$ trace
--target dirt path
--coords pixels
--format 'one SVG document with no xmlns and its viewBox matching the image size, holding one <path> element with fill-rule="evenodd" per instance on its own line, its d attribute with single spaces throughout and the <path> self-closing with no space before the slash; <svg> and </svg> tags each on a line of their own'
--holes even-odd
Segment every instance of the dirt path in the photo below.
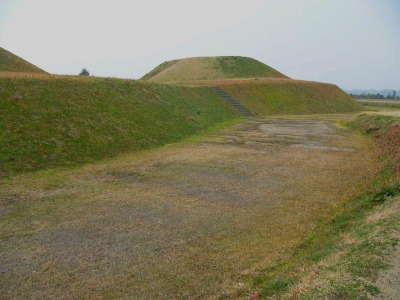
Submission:
<svg viewBox="0 0 400 300">
<path fill-rule="evenodd" d="M 400 246 L 398 245 L 393 248 L 389 248 L 384 257 L 385 259 L 386 268 L 380 270 L 375 283 L 380 291 L 379 295 L 371 298 L 375 300 L 396 300 L 400 299 Z M 395 197 L 382 209 L 377 211 L 369 217 L 370 219 L 379 221 L 383 223 L 386 222 L 385 228 L 386 232 L 385 241 L 389 240 L 396 241 L 400 240 L 399 219 L 400 221 L 400 197 Z M 378 238 L 383 239 L 378 234 Z"/>
<path fill-rule="evenodd" d="M 374 299 L 396 300 L 400 299 L 400 247 L 393 253 L 393 257 L 389 260 L 388 265 L 389 263 L 389 268 L 385 270 L 380 272 L 379 277 L 376 283 L 381 293 L 378 297 L 374 298 Z"/>
<path fill-rule="evenodd" d="M 148 299 L 202 299 L 228 295 L 237 288 L 246 288 L 246 276 L 273 265 L 277 260 L 287 257 L 295 247 L 331 209 L 356 192 L 365 175 L 360 171 L 368 164 L 364 141 L 334 125 L 330 120 L 298 119 L 253 120 L 238 124 L 223 132 L 188 143 L 166 147 L 143 154 L 127 156 L 107 162 L 73 170 L 48 171 L 20 176 L 0 185 L 0 294 L 6 299 L 75 299 L 79 298 Z"/>
</svg>

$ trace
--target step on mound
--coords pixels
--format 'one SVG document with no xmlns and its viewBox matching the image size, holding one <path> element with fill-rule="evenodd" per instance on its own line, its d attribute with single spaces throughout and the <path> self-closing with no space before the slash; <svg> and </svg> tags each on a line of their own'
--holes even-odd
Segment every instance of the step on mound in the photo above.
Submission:
<svg viewBox="0 0 400 300">
<path fill-rule="evenodd" d="M 8 51 L 3 48 L 0 47 L 0 72 L 12 72 L 33 73 L 37 73 L 46 74 L 47 72 L 34 65 L 23 59 Z"/>
<path fill-rule="evenodd" d="M 163 63 L 141 78 L 141 79 L 156 82 L 180 82 L 198 80 L 215 80 L 222 79 L 245 78 L 288 78 L 287 76 L 268 66 L 252 58 L 235 56 L 222 56 L 218 57 L 200 57 L 190 58 L 168 61 Z"/>
<path fill-rule="evenodd" d="M 321 114 L 344 113 L 353 113 L 362 111 L 364 108 L 336 85 L 317 82 L 287 79 L 271 80 L 273 79 L 259 80 L 234 81 L 234 83 L 228 81 L 222 82 L 213 82 L 208 86 L 217 86 L 250 111 L 260 116 L 264 116 L 282 114 Z"/>
<path fill-rule="evenodd" d="M 254 116 L 254 114 L 236 100 L 230 95 L 225 92 L 225 91 L 218 87 L 212 87 L 213 92 L 220 96 L 221 97 L 228 103 L 233 107 L 238 110 L 241 115 L 246 116 Z"/>
</svg>

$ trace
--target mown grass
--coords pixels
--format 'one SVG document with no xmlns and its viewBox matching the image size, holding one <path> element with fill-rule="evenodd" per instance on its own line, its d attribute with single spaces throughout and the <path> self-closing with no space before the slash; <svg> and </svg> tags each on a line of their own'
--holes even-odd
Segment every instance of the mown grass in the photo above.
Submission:
<svg viewBox="0 0 400 300">
<path fill-rule="evenodd" d="M 147 80 L 157 82 L 182 82 L 194 80 L 211 80 L 233 78 L 254 78 L 258 77 L 263 78 L 288 78 L 288 77 L 274 69 L 252 58 L 235 56 L 223 56 L 219 57 L 198 57 L 176 60 L 163 63 L 141 78 L 143 80 Z"/>
<path fill-rule="evenodd" d="M 393 155 L 393 145 L 399 145 L 400 139 L 400 130 L 395 130 L 393 135 L 393 128 L 397 128 L 400 120 L 392 117 L 371 115 L 360 115 L 352 121 L 347 122 L 347 126 L 373 138 L 376 151 L 376 164 L 372 173 L 371 182 L 365 192 L 345 204 L 333 213 L 331 218 L 321 222 L 305 241 L 294 251 L 291 258 L 268 269 L 260 270 L 259 275 L 248 278 L 254 289 L 259 291 L 261 298 L 288 299 L 366 299 L 381 292 L 375 282 L 380 271 L 387 267 L 387 256 L 399 245 L 400 239 L 398 234 L 400 227 L 398 204 L 400 200 L 400 174 L 397 169 L 400 164 L 399 155 Z M 368 128 L 374 128 L 373 132 Z"/>
<path fill-rule="evenodd" d="M 45 71 L 30 63 L 21 58 L 6 50 L 0 47 L 0 72 L 17 72 L 40 73 L 46 73 Z"/>
<path fill-rule="evenodd" d="M 208 88 L 202 87 L 194 88 L 146 83 L 127 80 L 104 78 L 92 78 L 52 76 L 14 76 L 0 76 L 0 171 L 2 176 L 24 171 L 34 170 L 56 166 L 68 166 L 90 162 L 109 157 L 125 152 L 146 149 L 178 141 L 225 121 L 237 117 L 237 112 L 228 105 Z"/>
<path fill-rule="evenodd" d="M 221 70 L 225 74 L 225 78 L 258 78 L 256 77 L 265 78 L 289 78 L 271 67 L 260 62 L 252 58 L 235 56 L 222 56 L 217 58 L 217 68 Z"/>
<path fill-rule="evenodd" d="M 391 108 L 400 108 L 400 100 L 399 103 L 389 102 L 380 102 L 376 101 L 374 102 L 359 102 L 364 106 L 373 108 L 377 107 L 378 108 L 386 107 Z"/>
<path fill-rule="evenodd" d="M 166 61 L 161 64 L 145 75 L 140 79 L 142 80 L 147 80 L 153 77 L 172 66 L 180 61 L 181 60 L 173 60 L 171 61 Z"/>
<path fill-rule="evenodd" d="M 150 299 L 213 299 L 247 285 L 241 278 L 290 255 L 292 251 L 309 233 L 320 219 L 330 215 L 330 210 L 344 201 L 362 179 L 357 169 L 365 164 L 366 151 L 364 141 L 348 133 L 338 133 L 325 121 L 281 119 L 243 122 L 223 131 L 203 138 L 195 143 L 180 143 L 124 156 L 79 168 L 59 168 L 20 175 L 0 181 L 0 224 L 0 263 L 5 271 L 0 277 L 0 289 L 3 296 L 12 299 L 57 299 L 67 295 L 71 298 L 137 299 L 145 296 Z M 297 136 L 303 145 L 338 146 L 344 150 L 356 147 L 359 152 L 330 150 L 319 147 L 295 147 L 279 142 L 259 143 L 267 137 L 288 136 L 288 127 L 291 136 Z M 265 129 L 275 126 L 275 130 L 267 134 Z M 285 285 L 277 281 L 276 286 L 283 290 Z"/>
<path fill-rule="evenodd" d="M 261 81 L 257 83 L 253 81 L 233 84 L 227 84 L 220 87 L 226 91 L 251 111 L 256 113 L 262 116 L 278 114 L 299 114 L 322 113 L 334 113 L 357 112 L 362 110 L 363 106 L 356 102 L 350 97 L 335 85 L 312 82 L 292 80 L 277 80 L 264 83 Z"/>
</svg>

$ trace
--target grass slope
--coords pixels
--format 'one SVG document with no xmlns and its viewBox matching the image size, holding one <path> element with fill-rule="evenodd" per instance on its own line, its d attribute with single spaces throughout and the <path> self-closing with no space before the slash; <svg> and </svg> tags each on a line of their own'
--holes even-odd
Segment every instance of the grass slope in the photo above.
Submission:
<svg viewBox="0 0 400 300">
<path fill-rule="evenodd" d="M 400 240 L 400 119 L 389 116 L 369 115 L 363 114 L 344 124 L 366 136 L 372 138 L 374 153 L 371 157 L 369 170 L 358 170 L 368 174 L 365 192 L 357 196 L 347 203 L 330 218 L 323 220 L 303 243 L 294 251 L 293 256 L 271 268 L 263 270 L 256 276 L 248 276 L 253 285 L 253 290 L 258 291 L 258 299 L 396 299 L 386 292 L 392 292 L 392 288 L 400 290 L 396 284 L 396 278 L 387 277 L 390 273 L 386 269 L 393 270 L 392 257 L 399 248 Z"/>
<path fill-rule="evenodd" d="M 240 83 L 220 85 L 219 86 L 250 110 L 262 116 L 278 114 L 301 114 L 324 113 L 340 113 L 361 111 L 364 107 L 355 101 L 338 87 L 331 84 L 293 80 L 272 80 L 268 82 L 259 82 L 251 81 Z"/>
<path fill-rule="evenodd" d="M 46 73 L 45 71 L 30 63 L 21 58 L 6 50 L 0 47 L 0 72 L 17 72 L 40 73 Z"/>
<path fill-rule="evenodd" d="M 259 77 L 264 78 L 289 78 L 276 70 L 254 59 L 246 57 L 230 56 L 223 56 L 219 57 L 199 57 L 176 60 L 163 63 L 140 79 L 158 82 L 175 82 L 195 80 L 209 80 L 233 78 L 255 78 Z"/>
<path fill-rule="evenodd" d="M 61 166 L 88 162 L 118 154 L 126 151 L 139 150 L 177 141 L 213 125 L 235 117 L 238 114 L 207 87 L 199 87 L 195 88 L 144 83 L 129 80 L 52 76 L 2 76 L 0 80 L 0 173 L 7 174 L 52 166 Z"/>
</svg>

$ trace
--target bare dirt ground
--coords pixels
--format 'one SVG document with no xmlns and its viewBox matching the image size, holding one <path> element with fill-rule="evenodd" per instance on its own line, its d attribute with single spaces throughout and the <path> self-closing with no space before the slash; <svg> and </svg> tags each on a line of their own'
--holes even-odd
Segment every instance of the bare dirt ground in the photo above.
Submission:
<svg viewBox="0 0 400 300">
<path fill-rule="evenodd" d="M 332 210 L 362 189 L 369 156 L 365 140 L 335 125 L 336 116 L 320 117 L 253 119 L 236 125 L 222 132 L 193 141 L 170 146 L 140 154 L 129 155 L 105 162 L 72 170 L 52 170 L 22 175 L 0 183 L 0 294 L 2 299 L 112 299 L 214 299 L 222 296 L 233 297 L 236 288 L 247 288 L 243 276 L 273 265 L 291 254 L 294 248 L 315 226 L 316 222 L 330 214 Z"/>
<path fill-rule="evenodd" d="M 385 299 L 388 300 L 395 300 L 400 299 L 400 247 L 397 245 L 394 250 L 392 248 L 385 256 L 385 262 L 388 266 L 380 271 L 378 275 L 375 283 L 380 291 L 379 295 L 371 298 L 377 300 Z M 400 197 L 396 197 L 390 201 L 390 202 L 385 209 L 376 212 L 370 216 L 368 221 L 372 222 L 381 221 L 385 221 L 392 218 L 397 221 L 393 222 L 396 226 L 386 226 L 386 230 L 390 234 L 384 238 L 388 239 L 399 240 L 400 236 L 399 226 L 400 214 Z"/>
<path fill-rule="evenodd" d="M 379 289 L 381 294 L 377 297 L 372 299 L 377 299 L 396 300 L 400 299 L 400 247 L 398 247 L 396 251 L 392 254 L 388 262 L 389 267 L 379 273 L 379 276 L 376 284 Z"/>
</svg>

